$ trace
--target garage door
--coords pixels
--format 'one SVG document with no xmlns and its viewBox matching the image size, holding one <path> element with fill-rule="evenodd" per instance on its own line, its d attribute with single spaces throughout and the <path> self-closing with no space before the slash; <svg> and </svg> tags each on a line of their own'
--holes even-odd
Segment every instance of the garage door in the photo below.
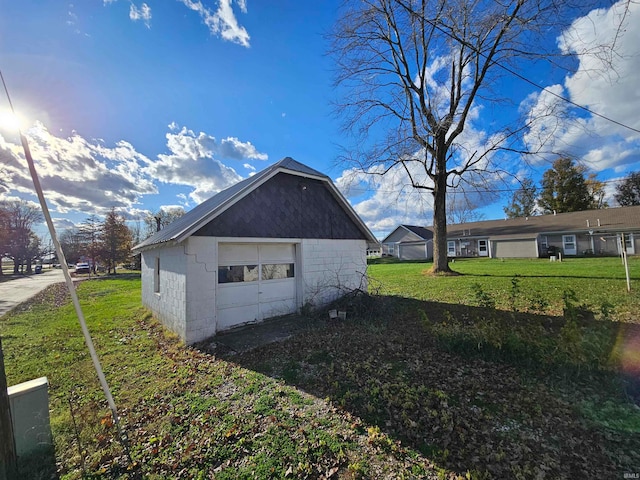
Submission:
<svg viewBox="0 0 640 480">
<path fill-rule="evenodd" d="M 217 330 L 222 330 L 245 323 L 295 312 L 297 308 L 296 293 L 295 244 L 219 244 L 218 253 L 217 326 Z"/>
</svg>

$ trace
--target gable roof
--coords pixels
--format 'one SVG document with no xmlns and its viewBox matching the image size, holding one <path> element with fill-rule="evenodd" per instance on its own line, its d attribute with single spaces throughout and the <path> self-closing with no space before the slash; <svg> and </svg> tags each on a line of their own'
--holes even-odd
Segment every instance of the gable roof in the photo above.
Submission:
<svg viewBox="0 0 640 480">
<path fill-rule="evenodd" d="M 329 177 L 287 156 L 280 161 L 220 192 L 197 206 L 150 237 L 134 247 L 134 251 L 140 251 L 164 244 L 178 243 L 184 240 L 271 178 L 280 172 L 307 178 L 312 178 L 323 182 L 330 192 L 361 231 L 369 242 L 378 243 L 374 236 L 332 182 Z"/>
<path fill-rule="evenodd" d="M 400 231 L 404 231 L 416 235 L 419 239 L 413 241 L 428 240 L 432 240 L 433 236 L 433 232 L 428 228 L 419 226 L 402 224 L 397 227 L 382 240 L 381 243 L 386 243 L 390 238 L 395 236 L 396 232 Z M 406 243 L 406 241 L 402 240 L 402 243 Z M 405 233 L 401 235 L 407 235 Z"/>
<path fill-rule="evenodd" d="M 524 236 L 528 235 L 581 232 L 621 232 L 633 229 L 640 229 L 640 205 L 630 207 L 621 207 L 554 214 L 498 220 L 481 221 L 450 225 L 447 228 L 447 237 L 465 237 Z"/>
</svg>

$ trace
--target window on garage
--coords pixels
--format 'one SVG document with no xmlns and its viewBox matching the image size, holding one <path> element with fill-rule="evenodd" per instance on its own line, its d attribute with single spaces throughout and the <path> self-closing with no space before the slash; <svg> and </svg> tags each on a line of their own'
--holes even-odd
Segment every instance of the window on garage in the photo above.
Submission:
<svg viewBox="0 0 640 480">
<path fill-rule="evenodd" d="M 156 256 L 154 263 L 154 281 L 153 283 L 154 287 L 154 293 L 159 293 L 160 291 L 160 258 Z"/>
<path fill-rule="evenodd" d="M 294 278 L 294 263 L 288 263 L 286 264 L 262 264 L 262 280 L 272 280 L 290 278 Z"/>
<path fill-rule="evenodd" d="M 233 265 L 231 266 L 220 266 L 218 269 L 218 283 L 222 284 L 226 283 L 247 282 L 258 281 L 258 265 Z"/>
</svg>

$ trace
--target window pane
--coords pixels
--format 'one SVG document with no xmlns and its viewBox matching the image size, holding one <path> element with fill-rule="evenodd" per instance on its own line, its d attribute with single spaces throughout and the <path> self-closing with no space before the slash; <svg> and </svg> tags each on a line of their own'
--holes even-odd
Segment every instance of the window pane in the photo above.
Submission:
<svg viewBox="0 0 640 480">
<path fill-rule="evenodd" d="M 222 266 L 218 268 L 218 283 L 226 283 L 245 282 L 258 281 L 258 265 L 240 265 L 238 266 Z"/>
<path fill-rule="evenodd" d="M 294 266 L 293 262 L 288 264 L 262 264 L 262 280 L 269 280 L 289 278 L 294 278 Z"/>
</svg>

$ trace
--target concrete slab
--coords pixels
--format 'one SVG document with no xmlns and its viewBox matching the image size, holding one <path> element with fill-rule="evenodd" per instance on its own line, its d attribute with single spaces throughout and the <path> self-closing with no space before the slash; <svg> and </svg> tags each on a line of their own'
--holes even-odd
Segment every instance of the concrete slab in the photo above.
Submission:
<svg viewBox="0 0 640 480">
<path fill-rule="evenodd" d="M 299 332 L 310 329 L 320 324 L 322 320 L 296 315 L 290 315 L 266 320 L 259 323 L 246 325 L 222 332 L 202 343 L 200 347 L 209 351 L 231 355 L 245 352 L 266 344 L 283 341 Z"/>
</svg>

